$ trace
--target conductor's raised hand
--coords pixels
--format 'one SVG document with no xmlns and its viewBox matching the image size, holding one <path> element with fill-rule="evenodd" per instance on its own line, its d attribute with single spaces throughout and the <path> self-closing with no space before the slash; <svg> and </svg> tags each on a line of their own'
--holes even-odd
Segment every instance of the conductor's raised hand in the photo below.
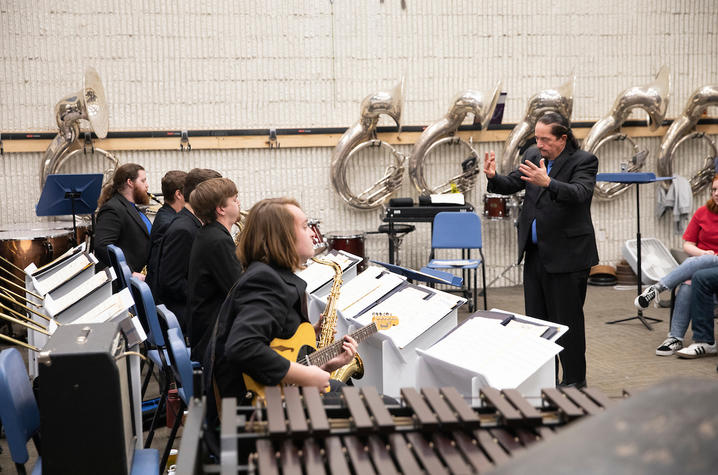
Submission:
<svg viewBox="0 0 718 475">
<path fill-rule="evenodd" d="M 496 174 L 496 168 L 495 155 L 494 151 L 489 151 L 491 152 L 486 152 L 484 162 L 484 169 L 483 167 L 484 172 L 489 179 L 493 178 Z"/>
<path fill-rule="evenodd" d="M 519 165 L 519 170 L 522 174 L 521 179 L 532 184 L 543 187 L 548 187 L 550 182 L 550 178 L 548 175 L 544 159 L 541 159 L 538 166 L 529 161 L 525 161 Z"/>
</svg>

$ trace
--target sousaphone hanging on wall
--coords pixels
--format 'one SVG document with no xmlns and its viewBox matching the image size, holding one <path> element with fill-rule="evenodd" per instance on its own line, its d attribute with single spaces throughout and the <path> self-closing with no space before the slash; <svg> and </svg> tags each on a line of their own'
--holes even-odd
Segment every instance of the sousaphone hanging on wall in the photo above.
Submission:
<svg viewBox="0 0 718 475">
<path fill-rule="evenodd" d="M 414 187 L 422 194 L 448 193 L 454 184 L 460 192 L 465 193 L 473 187 L 476 177 L 479 172 L 480 161 L 477 153 L 472 144 L 457 136 L 455 134 L 467 114 L 472 113 L 476 122 L 481 123 L 481 130 L 485 130 L 492 116 L 500 94 L 502 82 L 498 81 L 492 94 L 487 96 L 478 91 L 470 90 L 463 91 L 455 97 L 449 110 L 444 117 L 427 127 L 414 145 L 409 162 L 409 176 Z M 468 158 L 462 162 L 462 173 L 437 186 L 429 185 L 424 175 L 424 169 L 427 156 L 437 147 L 445 143 L 460 145 L 464 147 L 468 153 Z"/>
<path fill-rule="evenodd" d="M 599 148 L 610 141 L 626 141 L 632 145 L 634 155 L 627 171 L 634 172 L 642 169 L 648 155 L 648 150 L 640 150 L 637 143 L 628 135 L 620 133 L 621 126 L 628 117 L 633 109 L 638 108 L 645 110 L 650 119 L 649 128 L 655 131 L 661 126 L 667 110 L 670 92 L 670 72 L 668 66 L 663 66 L 656 76 L 654 81 L 644 86 L 637 86 L 631 87 L 621 92 L 616 99 L 610 112 L 594 124 L 583 143 L 583 150 L 596 155 Z M 631 184 L 601 182 L 595 184 L 594 197 L 603 200 L 610 200 L 627 191 Z"/>
<path fill-rule="evenodd" d="M 537 121 L 545 112 L 554 111 L 560 114 L 570 121 L 573 102 L 573 89 L 576 77 L 572 75 L 571 79 L 557 89 L 549 89 L 541 91 L 530 98 L 523 118 L 513 129 L 506 141 L 500 164 L 500 173 L 506 174 L 518 167 L 519 163 L 519 150 L 534 133 L 534 129 Z"/>
<path fill-rule="evenodd" d="M 55 105 L 55 117 L 60 131 L 50 144 L 43 157 L 40 179 L 40 184 L 43 188 L 48 175 L 57 173 L 61 166 L 75 155 L 79 153 L 85 153 L 84 147 L 79 145 L 80 129 L 80 120 L 88 120 L 91 129 L 99 139 L 107 136 L 109 122 L 108 117 L 108 109 L 103 85 L 97 72 L 93 68 L 89 68 L 85 71 L 82 89 L 78 93 L 64 97 Z M 110 152 L 94 147 L 94 151 L 100 153 L 111 162 L 111 168 L 104 171 L 105 177 L 111 176 L 119 162 Z"/>
</svg>

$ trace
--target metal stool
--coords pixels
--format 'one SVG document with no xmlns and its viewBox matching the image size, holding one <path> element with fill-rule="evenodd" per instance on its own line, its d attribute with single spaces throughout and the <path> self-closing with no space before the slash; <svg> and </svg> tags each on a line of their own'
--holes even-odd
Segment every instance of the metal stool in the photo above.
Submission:
<svg viewBox="0 0 718 475">
<path fill-rule="evenodd" d="M 415 226 L 406 224 L 395 223 L 393 226 L 393 233 L 390 233 L 390 226 L 387 224 L 381 224 L 377 231 L 371 231 L 366 234 L 386 234 L 393 245 L 395 254 L 394 258 L 394 262 L 396 265 L 400 265 L 399 251 L 403 238 L 409 233 L 415 230 Z"/>
</svg>

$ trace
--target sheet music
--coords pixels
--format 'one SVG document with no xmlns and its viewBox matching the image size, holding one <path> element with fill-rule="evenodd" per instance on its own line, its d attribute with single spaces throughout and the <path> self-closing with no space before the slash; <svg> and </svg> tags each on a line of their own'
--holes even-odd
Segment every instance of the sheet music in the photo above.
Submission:
<svg viewBox="0 0 718 475">
<path fill-rule="evenodd" d="M 60 298 L 52 299 L 51 294 L 46 297 L 45 306 L 53 315 L 60 312 L 101 286 L 106 283 L 112 281 L 113 277 L 107 270 L 94 275 Z M 51 305 L 48 300 L 52 301 Z"/>
<path fill-rule="evenodd" d="M 333 279 L 335 274 L 331 266 L 325 265 L 310 261 L 311 263 L 304 269 L 295 274 L 303 279 L 307 284 L 307 292 L 312 293 Z M 338 263 L 344 272 L 347 268 L 355 261 L 340 253 L 332 253 L 318 257 L 323 260 L 329 260 Z"/>
<path fill-rule="evenodd" d="M 342 286 L 339 298 L 337 304 L 337 309 L 343 314 L 345 318 L 354 318 L 360 312 L 394 289 L 405 281 L 401 276 L 386 271 L 379 267 L 373 266 L 369 266 L 366 270 L 353 279 Z M 321 299 L 326 302 L 328 295 Z"/>
<path fill-rule="evenodd" d="M 82 243 L 75 247 L 71 248 L 64 253 L 58 257 L 38 268 L 33 269 L 25 272 L 37 277 L 41 273 L 60 263 L 62 261 L 75 254 L 85 251 L 86 247 L 86 242 L 82 242 Z"/>
<path fill-rule="evenodd" d="M 452 300 L 439 296 L 443 293 L 416 286 L 409 286 L 393 294 L 367 312 L 353 319 L 364 326 L 372 322 L 372 313 L 385 313 L 396 316 L 399 320 L 399 324 L 381 332 L 385 336 L 389 337 L 398 348 L 403 348 L 444 317 L 453 307 L 448 305 Z M 434 294 L 432 298 L 424 300 L 428 293 Z"/>
<path fill-rule="evenodd" d="M 430 348 L 425 352 L 437 359 L 469 370 L 484 377 L 491 386 L 500 389 L 517 387 L 536 372 L 542 366 L 563 349 L 558 345 L 545 339 L 526 333 L 524 330 L 501 325 L 495 320 L 479 318 L 472 318 Z"/>
<path fill-rule="evenodd" d="M 126 312 L 134 303 L 134 302 L 128 289 L 123 289 L 122 291 L 109 297 L 78 318 L 72 321 L 73 324 L 96 323 L 102 323 L 110 320 L 121 313 Z"/>
<path fill-rule="evenodd" d="M 87 254 L 83 253 L 60 266 L 46 275 L 38 278 L 33 277 L 36 289 L 40 294 L 44 295 L 56 288 L 66 281 L 78 274 L 78 273 L 94 264 Z"/>
<path fill-rule="evenodd" d="M 551 327 L 544 325 L 538 325 L 530 323 L 524 323 L 519 321 L 515 319 L 512 319 L 507 322 L 506 327 L 514 328 L 532 335 L 540 337 Z"/>
</svg>

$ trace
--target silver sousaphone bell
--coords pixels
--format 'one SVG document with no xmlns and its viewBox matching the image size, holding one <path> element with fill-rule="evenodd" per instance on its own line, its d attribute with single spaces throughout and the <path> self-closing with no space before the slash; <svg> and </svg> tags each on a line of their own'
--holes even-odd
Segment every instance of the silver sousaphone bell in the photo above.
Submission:
<svg viewBox="0 0 718 475">
<path fill-rule="evenodd" d="M 108 109 L 103 85 L 97 72 L 92 68 L 88 68 L 84 75 L 82 89 L 76 93 L 63 98 L 55 106 L 55 117 L 60 131 L 51 143 L 45 153 L 42 164 L 40 186 L 44 186 L 47 176 L 56 173 L 62 164 L 76 154 L 84 150 L 76 149 L 68 152 L 73 144 L 77 142 L 80 135 L 80 120 L 87 120 L 92 131 L 100 138 L 106 138 L 109 124 Z M 112 172 L 117 168 L 118 160 L 108 152 L 95 148 L 97 152 L 101 153 L 113 163 Z"/>
</svg>

